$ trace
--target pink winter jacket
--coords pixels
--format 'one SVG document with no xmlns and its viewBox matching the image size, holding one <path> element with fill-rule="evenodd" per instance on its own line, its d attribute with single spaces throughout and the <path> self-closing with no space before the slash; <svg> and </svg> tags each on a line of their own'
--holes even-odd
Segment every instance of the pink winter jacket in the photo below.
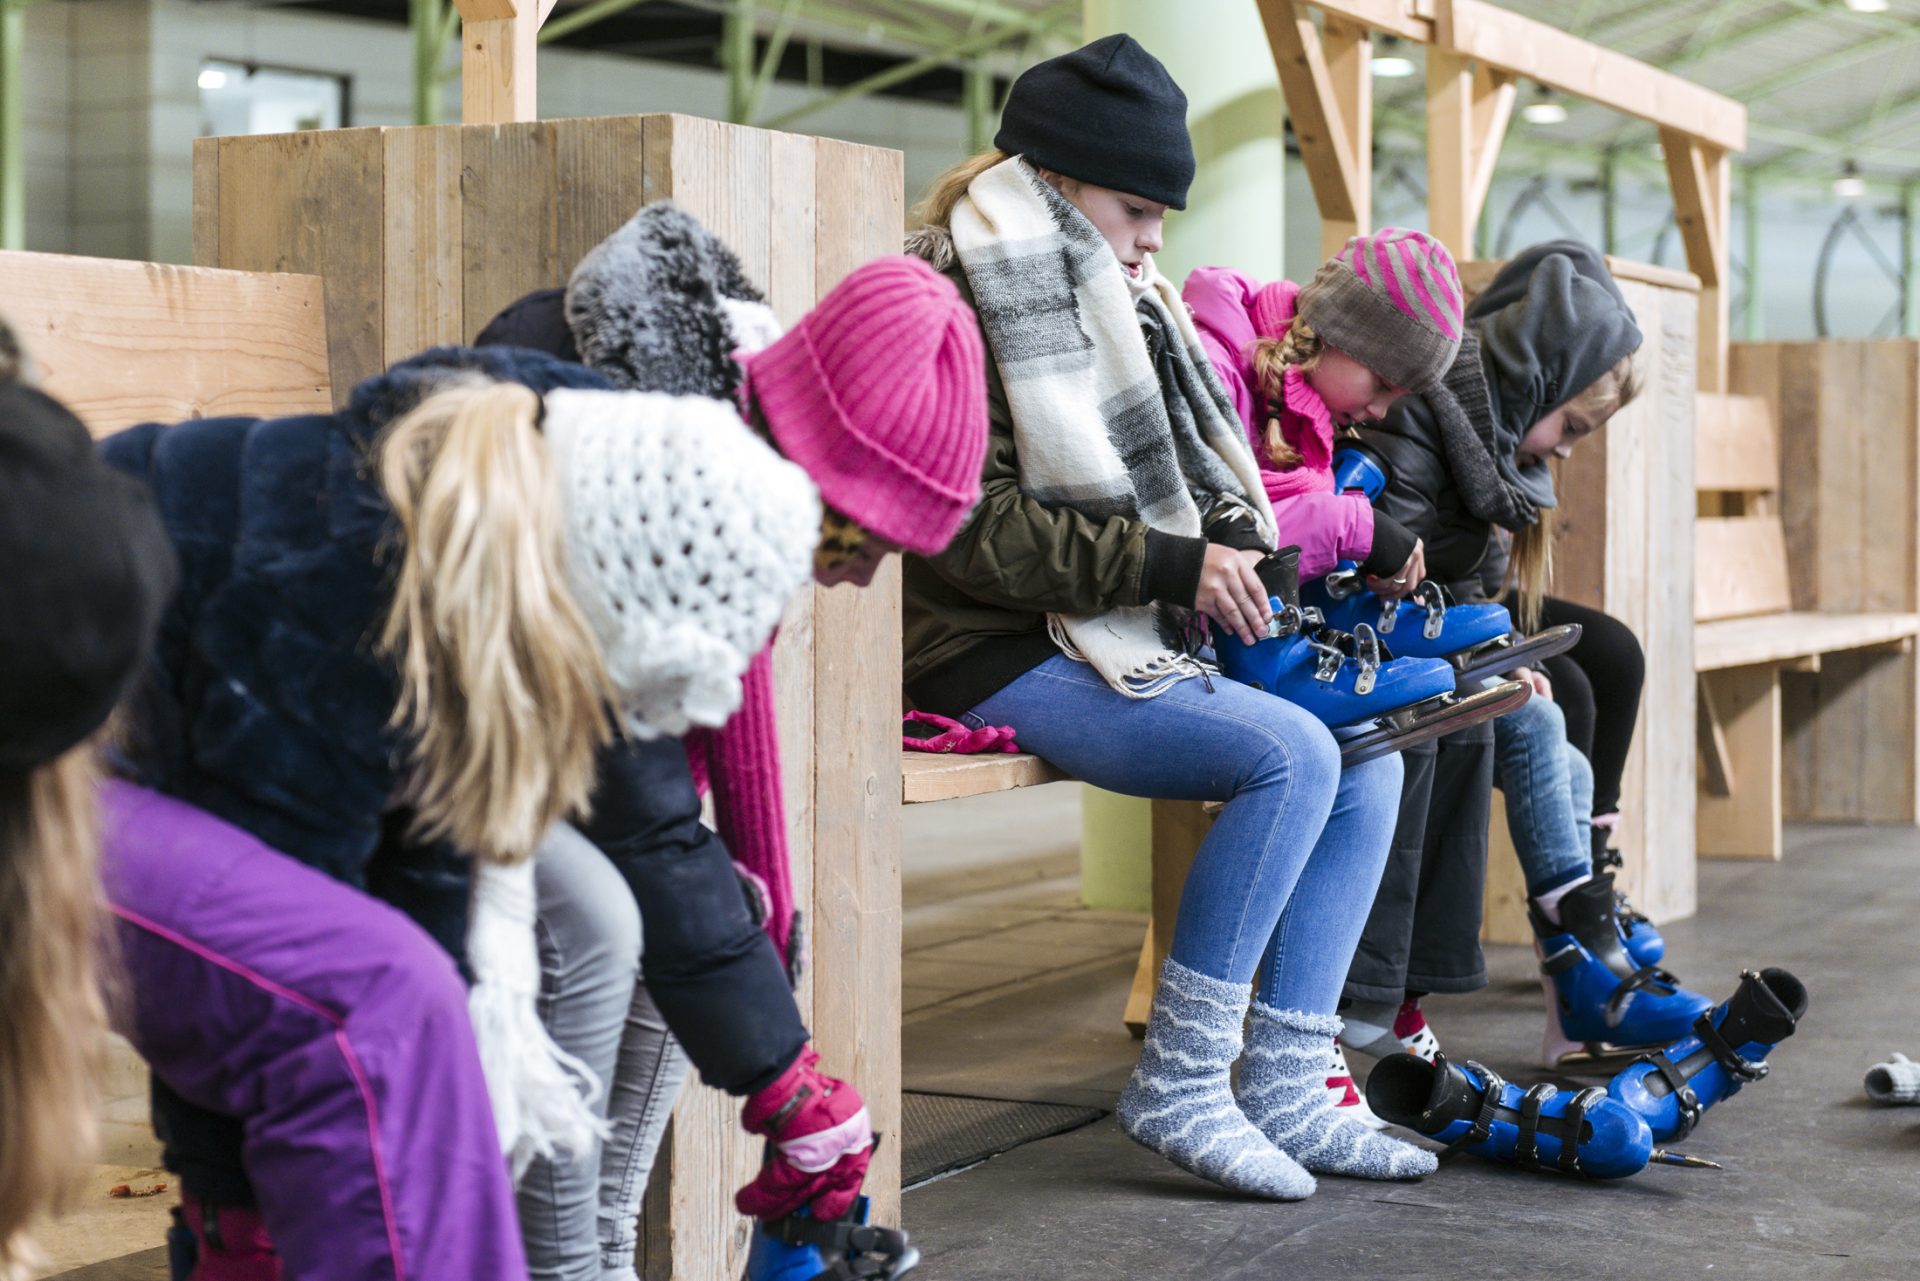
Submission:
<svg viewBox="0 0 1920 1281">
<path fill-rule="evenodd" d="M 1266 403 L 1255 379 L 1251 355 L 1257 339 L 1283 337 L 1294 315 L 1298 286 L 1285 280 L 1263 286 L 1245 274 L 1221 267 L 1199 267 L 1188 276 L 1182 291 L 1201 340 L 1247 431 L 1277 523 L 1280 545 L 1296 544 L 1301 548 L 1300 576 L 1303 580 L 1328 573 L 1342 560 L 1364 560 L 1373 547 L 1373 510 L 1363 494 L 1334 494 L 1331 469 L 1334 429 L 1327 407 L 1302 374 L 1289 368 L 1284 377 L 1284 404 L 1278 408 L 1282 437 L 1303 455 L 1300 465 L 1283 471 L 1271 462 L 1265 445 Z"/>
</svg>

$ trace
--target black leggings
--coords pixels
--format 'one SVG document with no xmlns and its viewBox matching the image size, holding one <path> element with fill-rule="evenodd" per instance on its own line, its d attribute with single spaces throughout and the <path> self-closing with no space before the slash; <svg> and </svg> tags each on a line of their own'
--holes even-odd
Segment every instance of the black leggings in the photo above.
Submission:
<svg viewBox="0 0 1920 1281">
<path fill-rule="evenodd" d="M 1594 773 L 1593 813 L 1598 817 L 1614 813 L 1619 809 L 1622 773 L 1636 724 L 1645 668 L 1643 649 L 1634 634 L 1621 622 L 1604 612 L 1549 596 L 1543 601 L 1542 628 L 1577 622 L 1584 629 L 1580 641 L 1568 651 L 1541 664 L 1553 685 L 1554 698 L 1566 716 L 1568 742 L 1588 758 Z"/>
</svg>

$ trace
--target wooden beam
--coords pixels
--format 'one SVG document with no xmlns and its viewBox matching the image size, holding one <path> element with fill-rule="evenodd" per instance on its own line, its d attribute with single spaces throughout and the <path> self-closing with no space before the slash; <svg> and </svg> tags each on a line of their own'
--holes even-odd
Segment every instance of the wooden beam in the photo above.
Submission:
<svg viewBox="0 0 1920 1281">
<path fill-rule="evenodd" d="M 1474 74 L 1466 58 L 1436 46 L 1427 51 L 1426 90 L 1428 121 L 1428 231 L 1460 260 L 1473 258 L 1473 234 L 1478 212 L 1473 200 L 1474 163 L 1473 104 Z"/>
<path fill-rule="evenodd" d="M 1322 38 L 1333 98 L 1332 109 L 1343 127 L 1351 160 L 1350 202 L 1354 216 L 1349 225 L 1322 221 L 1322 257 L 1330 257 L 1339 252 L 1349 237 L 1371 231 L 1373 106 L 1372 37 L 1366 26 L 1329 15 L 1324 22 Z"/>
<path fill-rule="evenodd" d="M 1731 796 L 1736 779 L 1725 729 L 1718 714 L 1711 685 L 1703 678 L 1698 681 L 1697 704 L 1698 744 L 1702 767 L 1702 785 L 1707 794 L 1721 798 Z"/>
<path fill-rule="evenodd" d="M 1319 34 L 1304 4 L 1291 0 L 1258 0 L 1261 17 L 1271 46 L 1290 119 L 1323 223 L 1323 243 L 1341 244 L 1365 225 L 1365 214 L 1355 146 L 1340 107 L 1340 95 Z M 1366 104 L 1368 117 L 1372 114 L 1369 89 Z M 1349 89 L 1357 109 L 1359 96 Z"/>
<path fill-rule="evenodd" d="M 455 0 L 462 17 L 462 87 L 463 121 L 468 124 L 517 122 L 537 119 L 537 54 L 539 29 L 557 0 Z"/>
<path fill-rule="evenodd" d="M 1432 0 L 1313 0 L 1327 16 L 1342 18 L 1420 44 L 1434 43 L 1435 6 Z"/>
<path fill-rule="evenodd" d="M 1672 189 L 1676 219 L 1693 273 L 1699 277 L 1702 286 L 1699 322 L 1699 389 L 1720 393 L 1727 389 L 1730 283 L 1728 277 L 1729 231 L 1731 216 L 1730 160 L 1725 151 L 1701 142 L 1676 128 L 1661 129 L 1663 151 Z"/>
<path fill-rule="evenodd" d="M 1482 63 L 1475 71 L 1472 90 L 1472 155 L 1469 190 L 1472 225 L 1477 226 L 1488 196 L 1504 138 L 1511 120 L 1517 94 L 1517 79 L 1509 74 Z"/>
<path fill-rule="evenodd" d="M 1455 53 L 1671 129 L 1675 129 L 1727 152 L 1746 148 L 1747 112 L 1741 103 L 1625 55 L 1582 40 L 1552 26 L 1481 0 L 1436 0 L 1435 43 Z"/>
</svg>

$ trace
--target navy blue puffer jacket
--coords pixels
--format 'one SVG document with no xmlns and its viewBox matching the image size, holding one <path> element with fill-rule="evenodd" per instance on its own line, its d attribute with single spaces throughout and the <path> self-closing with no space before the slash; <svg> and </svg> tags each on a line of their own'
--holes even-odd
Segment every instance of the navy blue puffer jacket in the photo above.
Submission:
<svg viewBox="0 0 1920 1281">
<path fill-rule="evenodd" d="M 393 533 L 391 515 L 370 469 L 378 433 L 451 378 L 470 370 L 544 391 L 560 387 L 606 389 L 606 380 L 582 366 L 514 348 L 438 348 L 357 386 L 343 412 L 269 420 L 231 418 L 136 426 L 101 443 L 105 460 L 150 482 L 182 563 L 182 584 L 163 621 L 151 671 L 134 698 L 125 765 L 139 781 L 205 809 L 303 862 L 360 888 L 401 778 L 403 747 L 388 723 L 399 689 L 391 667 L 372 652 L 390 600 L 391 567 L 381 550 Z"/>
</svg>

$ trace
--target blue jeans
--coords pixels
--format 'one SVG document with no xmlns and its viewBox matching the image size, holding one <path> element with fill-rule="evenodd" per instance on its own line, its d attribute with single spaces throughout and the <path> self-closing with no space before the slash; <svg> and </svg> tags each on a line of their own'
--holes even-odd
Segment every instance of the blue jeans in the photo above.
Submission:
<svg viewBox="0 0 1920 1281">
<path fill-rule="evenodd" d="M 1123 794 L 1157 799 L 1225 802 L 1186 879 L 1170 954 L 1175 961 L 1208 977 L 1239 984 L 1257 980 L 1259 1000 L 1277 1008 L 1332 1014 L 1382 873 L 1397 815 L 1403 768 L 1397 754 L 1342 771 L 1335 735 L 1295 704 L 1222 678 L 1184 680 L 1153 699 L 1133 699 L 1117 694 L 1089 665 L 1055 655 L 972 709 L 967 722 L 1013 725 L 1021 746 L 1089 784 Z"/>
<path fill-rule="evenodd" d="M 1567 742 L 1565 714 L 1552 700 L 1534 697 L 1519 709 L 1494 721 L 1496 752 L 1495 781 L 1505 799 L 1509 829 L 1530 895 L 1542 894 L 1590 870 L 1592 854 L 1590 827 L 1594 777 L 1587 759 Z"/>
</svg>

